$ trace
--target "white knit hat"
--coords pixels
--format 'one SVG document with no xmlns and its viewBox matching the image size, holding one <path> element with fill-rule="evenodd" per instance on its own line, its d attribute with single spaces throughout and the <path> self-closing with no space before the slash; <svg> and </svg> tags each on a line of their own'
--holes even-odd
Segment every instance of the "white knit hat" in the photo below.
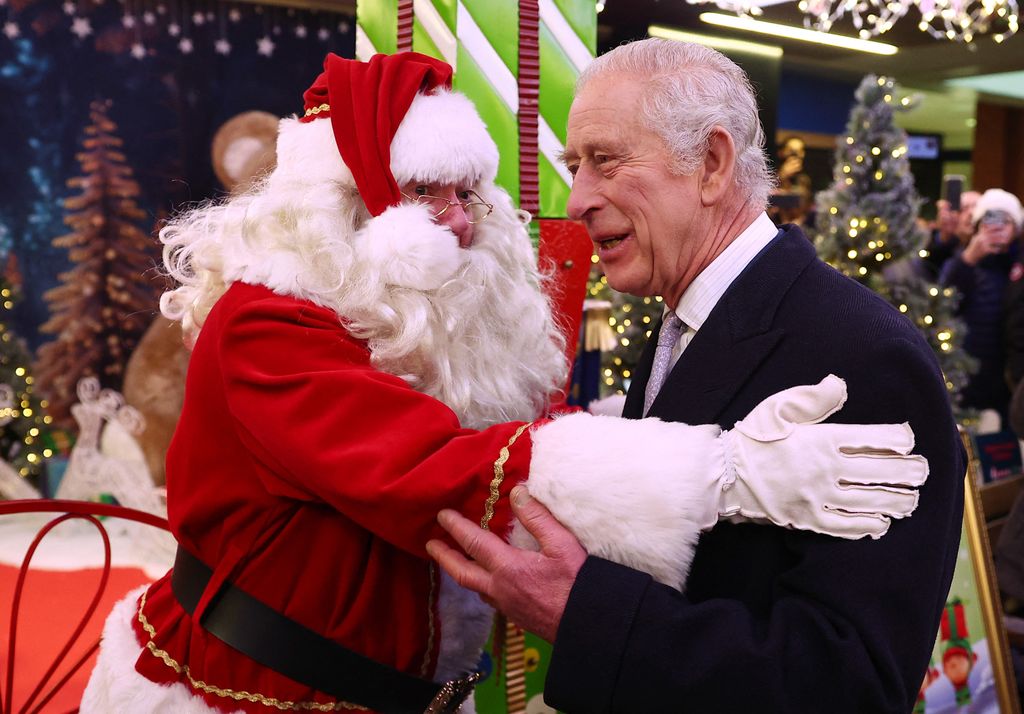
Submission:
<svg viewBox="0 0 1024 714">
<path fill-rule="evenodd" d="M 1018 232 L 1024 224 L 1024 211 L 1018 198 L 1005 190 L 994 188 L 984 192 L 977 202 L 972 213 L 972 219 L 976 224 L 987 211 L 998 211 L 1008 214 L 1013 221 Z"/>
</svg>

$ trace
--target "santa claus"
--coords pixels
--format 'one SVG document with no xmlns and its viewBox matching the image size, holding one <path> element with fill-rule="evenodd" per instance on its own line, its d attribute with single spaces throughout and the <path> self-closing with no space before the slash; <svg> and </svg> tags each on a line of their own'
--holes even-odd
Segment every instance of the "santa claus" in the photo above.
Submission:
<svg viewBox="0 0 1024 714">
<path fill-rule="evenodd" d="M 576 414 L 547 419 L 566 374 L 563 339 L 551 315 L 522 214 L 494 183 L 499 153 L 470 101 L 450 89 L 451 67 L 430 57 L 406 52 L 361 63 L 328 55 L 324 71 L 305 95 L 305 116 L 281 121 L 275 171 L 248 193 L 185 213 L 161 231 L 167 270 L 181 285 L 162 296 L 162 313 L 181 322 L 193 346 L 183 410 L 167 459 L 168 515 L 180 551 L 172 572 L 119 604 L 107 622 L 100 656 L 82 704 L 82 712 L 456 711 L 463 702 L 491 622 L 491 610 L 440 573 L 423 548 L 441 533 L 434 516 L 452 507 L 502 535 L 512 530 L 509 491 L 525 480 L 592 552 L 650 571 L 658 580 L 682 589 L 697 536 L 721 517 L 743 513 L 844 537 L 881 536 L 892 518 L 910 515 L 928 465 L 908 452 L 914 442 L 907 426 L 816 425 L 846 399 L 841 379 L 783 392 L 758 408 L 764 417 L 790 419 L 788 433 L 760 439 L 753 414 L 748 431 Z M 838 484 L 836 474 L 872 485 L 822 494 L 797 478 Z M 865 448 L 870 460 L 839 455 L 840 442 Z M 801 459 L 800 478 L 785 475 L 792 459 Z"/>
</svg>

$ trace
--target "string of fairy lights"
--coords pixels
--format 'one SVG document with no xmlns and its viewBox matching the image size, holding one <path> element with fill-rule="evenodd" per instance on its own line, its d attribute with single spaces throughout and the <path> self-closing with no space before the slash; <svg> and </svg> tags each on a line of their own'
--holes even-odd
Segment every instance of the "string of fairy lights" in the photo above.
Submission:
<svg viewBox="0 0 1024 714">
<path fill-rule="evenodd" d="M 45 399 L 37 400 L 38 410 L 32 406 L 36 400 L 33 393 L 34 378 L 29 372 L 28 353 L 16 344 L 17 338 L 7 329 L 8 319 L 0 319 L 0 372 L 10 375 L 8 382 L 14 398 L 0 409 L 0 421 L 6 433 L 21 443 L 8 447 L 9 457 L 17 457 L 17 462 L 21 464 L 17 470 L 22 477 L 36 476 L 41 472 L 44 462 L 54 455 L 52 448 L 46 444 L 45 435 L 53 419 L 44 412 L 48 405 Z M 1 305 L 6 316 L 14 305 L 14 296 L 11 288 L 5 287 L 0 290 Z"/>
<path fill-rule="evenodd" d="M 629 386 L 633 369 L 638 362 L 644 345 L 651 336 L 653 326 L 660 317 L 664 309 L 663 298 L 658 296 L 640 298 L 612 290 L 608 284 L 606 276 L 595 271 L 591 277 L 587 294 L 592 298 L 612 304 L 608 324 L 615 338 L 616 344 L 613 350 L 601 354 L 601 385 L 603 394 L 624 394 Z M 591 262 L 596 265 L 599 259 L 594 255 Z"/>
</svg>

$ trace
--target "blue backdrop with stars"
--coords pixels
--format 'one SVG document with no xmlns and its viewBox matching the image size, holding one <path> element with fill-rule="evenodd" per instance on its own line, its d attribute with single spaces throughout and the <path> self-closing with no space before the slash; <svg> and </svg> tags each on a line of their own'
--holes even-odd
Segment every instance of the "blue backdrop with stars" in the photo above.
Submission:
<svg viewBox="0 0 1024 714">
<path fill-rule="evenodd" d="M 58 275 L 70 267 L 66 249 L 52 247 L 52 240 L 66 232 L 62 199 L 79 191 L 66 187 L 67 180 L 82 173 L 76 155 L 89 119 L 89 103 L 95 99 L 111 100 L 110 117 L 117 125 L 126 158 L 142 191 L 137 201 L 150 217 L 139 226 L 149 233 L 157 215 L 222 193 L 213 172 L 209 149 L 214 132 L 226 121 L 242 111 L 263 110 L 282 117 L 302 110 L 301 94 L 319 73 L 326 52 L 354 56 L 354 19 L 347 15 L 207 0 L 67 0 L 0 0 L 0 260 L 13 252 L 23 278 L 22 299 L 15 309 L 13 329 L 34 348 L 51 337 L 37 331 L 50 315 L 42 293 L 58 284 Z"/>
</svg>

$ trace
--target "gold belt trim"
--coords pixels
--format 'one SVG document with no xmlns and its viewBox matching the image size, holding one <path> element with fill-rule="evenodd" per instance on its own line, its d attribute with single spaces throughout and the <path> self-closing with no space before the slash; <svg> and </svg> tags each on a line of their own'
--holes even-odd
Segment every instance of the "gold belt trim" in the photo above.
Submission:
<svg viewBox="0 0 1024 714">
<path fill-rule="evenodd" d="M 260 694 L 221 688 L 196 679 L 191 675 L 188 665 L 181 665 L 165 651 L 157 647 L 154 641 L 157 635 L 155 628 L 149 623 L 143 612 L 147 593 L 143 591 L 137 614 L 138 620 L 151 639 L 145 643 L 147 650 L 180 675 L 184 674 L 192 687 L 206 693 L 238 701 L 244 700 L 281 710 L 294 711 L 330 711 L 353 710 L 369 711 L 366 707 L 346 702 L 321 703 L 310 701 L 297 702 L 280 700 Z"/>
<path fill-rule="evenodd" d="M 504 465 L 510 457 L 510 449 L 531 423 L 527 423 L 520 426 L 511 437 L 507 445 L 500 450 L 498 459 L 493 464 L 494 475 L 490 485 L 490 493 L 485 505 L 484 514 L 480 522 L 480 527 L 485 530 L 489 530 L 489 524 L 494 514 L 494 507 L 500 495 L 500 488 L 505 476 Z"/>
</svg>

